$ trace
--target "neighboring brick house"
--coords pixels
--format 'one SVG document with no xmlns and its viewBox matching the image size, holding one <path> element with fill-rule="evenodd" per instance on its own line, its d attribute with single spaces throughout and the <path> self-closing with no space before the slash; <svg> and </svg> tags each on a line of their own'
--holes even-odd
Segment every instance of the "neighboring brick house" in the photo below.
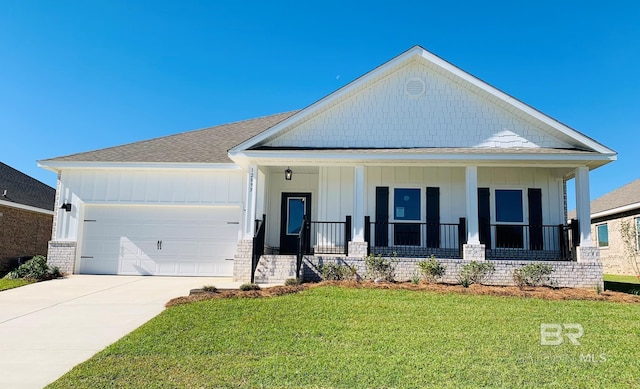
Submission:
<svg viewBox="0 0 640 389">
<path fill-rule="evenodd" d="M 600 249 L 600 256 L 603 263 L 603 270 L 605 274 L 631 275 L 640 275 L 640 178 L 598 198 L 591 202 L 591 229 L 597 245 Z M 575 216 L 575 211 L 570 211 L 569 218 Z M 624 234 L 627 238 L 623 239 Z"/>
<path fill-rule="evenodd" d="M 55 198 L 55 189 L 5 164 L 0 162 L 0 275 L 3 270 L 3 263 L 8 266 L 18 258 L 27 256 L 46 255 L 48 242 L 51 237 Z"/>
</svg>

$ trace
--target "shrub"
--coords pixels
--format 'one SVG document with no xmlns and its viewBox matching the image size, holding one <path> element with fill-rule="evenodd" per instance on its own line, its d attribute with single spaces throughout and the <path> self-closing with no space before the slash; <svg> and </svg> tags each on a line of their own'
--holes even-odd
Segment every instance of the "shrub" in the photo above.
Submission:
<svg viewBox="0 0 640 389">
<path fill-rule="evenodd" d="M 418 274 L 414 274 L 411 280 L 412 284 L 417 285 L 419 284 L 421 278 L 420 277 Z"/>
<path fill-rule="evenodd" d="M 346 264 L 332 263 L 328 263 L 320 266 L 320 270 L 321 276 L 323 280 L 335 281 L 346 280 L 352 280 L 356 278 L 356 271 L 355 267 Z"/>
<path fill-rule="evenodd" d="M 58 268 L 54 266 L 50 266 L 47 264 L 46 257 L 42 256 L 36 256 L 21 265 L 15 270 L 7 274 L 6 278 L 14 279 L 18 279 L 20 278 L 41 281 L 62 277 L 62 274 Z"/>
<path fill-rule="evenodd" d="M 290 278 L 286 280 L 285 281 L 285 286 L 296 286 L 301 284 L 301 280 L 297 278 Z"/>
<path fill-rule="evenodd" d="M 471 261 L 463 266 L 460 272 L 459 277 L 460 282 L 463 286 L 467 287 L 471 284 L 477 283 L 482 284 L 487 277 L 495 271 L 495 265 L 489 262 L 483 262 Z"/>
<path fill-rule="evenodd" d="M 376 255 L 371 254 L 365 258 L 366 274 L 369 279 L 385 281 L 394 281 L 394 273 L 395 269 L 394 266 L 389 258 L 385 258 L 380 255 Z"/>
<path fill-rule="evenodd" d="M 260 290 L 260 286 L 254 283 L 247 283 L 243 284 L 238 288 L 242 291 L 255 291 Z"/>
<path fill-rule="evenodd" d="M 554 270 L 551 264 L 532 263 L 515 270 L 513 273 L 513 280 L 519 287 L 530 286 L 541 286 L 550 282 L 550 276 Z"/>
<path fill-rule="evenodd" d="M 206 285 L 202 287 L 202 290 L 206 292 L 212 293 L 216 293 L 218 288 L 212 285 Z"/>
<path fill-rule="evenodd" d="M 446 270 L 446 266 L 442 264 L 432 256 L 432 257 L 426 260 L 422 260 L 418 262 L 418 267 L 421 273 L 426 280 L 433 283 L 435 282 L 444 275 Z"/>
</svg>

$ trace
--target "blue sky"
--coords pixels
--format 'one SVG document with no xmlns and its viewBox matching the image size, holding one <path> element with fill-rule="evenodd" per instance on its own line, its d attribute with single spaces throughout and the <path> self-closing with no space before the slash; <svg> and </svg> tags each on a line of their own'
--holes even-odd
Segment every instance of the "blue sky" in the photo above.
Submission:
<svg viewBox="0 0 640 389">
<path fill-rule="evenodd" d="M 363 2 L 327 1 L 318 2 L 114 1 L 41 1 L 3 0 L 0 12 L 0 130 L 2 134 L 1 161 L 54 187 L 55 174 L 36 167 L 36 160 L 97 149 L 254 117 L 303 108 L 414 45 L 420 45 L 487 82 L 619 152 L 619 160 L 591 173 L 591 197 L 596 197 L 640 177 L 640 134 L 640 3 L 633 1 L 446 2 L 411 1 Z"/>
</svg>

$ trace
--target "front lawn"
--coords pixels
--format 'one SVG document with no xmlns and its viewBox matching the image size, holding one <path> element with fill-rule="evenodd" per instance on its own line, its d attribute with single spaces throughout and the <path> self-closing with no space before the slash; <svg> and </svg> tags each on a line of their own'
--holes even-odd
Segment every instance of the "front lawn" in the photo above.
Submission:
<svg viewBox="0 0 640 389">
<path fill-rule="evenodd" d="M 0 278 L 0 291 L 19 287 L 35 282 L 33 281 L 22 279 L 6 279 L 2 278 L 1 280 Z"/>
<path fill-rule="evenodd" d="M 172 307 L 140 328 L 71 371 L 50 386 L 54 388 L 145 387 L 451 387 L 639 387 L 640 333 L 640 305 L 594 301 L 554 301 L 532 298 L 486 296 L 406 290 L 358 289 L 327 286 L 309 289 L 297 294 L 266 298 L 236 298 L 211 300 Z M 578 347 L 565 338 L 561 346 L 541 345 L 540 325 L 544 324 L 577 324 L 585 330 Z"/>
<path fill-rule="evenodd" d="M 604 274 L 603 277 L 604 281 L 613 282 L 625 283 L 640 284 L 640 278 L 639 278 L 635 276 L 615 275 L 609 274 Z"/>
</svg>

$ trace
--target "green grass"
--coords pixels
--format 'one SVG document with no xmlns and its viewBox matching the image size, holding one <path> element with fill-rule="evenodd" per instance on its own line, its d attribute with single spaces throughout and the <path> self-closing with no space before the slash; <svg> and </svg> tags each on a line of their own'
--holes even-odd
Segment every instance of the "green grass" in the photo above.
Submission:
<svg viewBox="0 0 640 389">
<path fill-rule="evenodd" d="M 635 276 L 615 275 L 609 274 L 605 274 L 603 275 L 604 281 L 614 282 L 629 283 L 636 284 L 640 284 L 640 278 L 639 278 Z"/>
<path fill-rule="evenodd" d="M 587 301 L 550 301 L 542 299 L 444 294 L 420 291 L 319 287 L 293 295 L 256 299 L 220 299 L 173 307 L 71 371 L 53 384 L 51 388 L 172 387 L 338 387 L 342 388 L 387 387 L 640 387 L 639 359 L 640 305 Z M 540 323 L 579 323 L 584 329 L 580 347 L 567 342 L 559 346 L 540 346 Z"/>
<path fill-rule="evenodd" d="M 6 279 L 2 278 L 1 280 L 0 278 L 0 291 L 20 287 L 28 284 L 33 283 L 33 281 L 21 279 Z"/>
</svg>

